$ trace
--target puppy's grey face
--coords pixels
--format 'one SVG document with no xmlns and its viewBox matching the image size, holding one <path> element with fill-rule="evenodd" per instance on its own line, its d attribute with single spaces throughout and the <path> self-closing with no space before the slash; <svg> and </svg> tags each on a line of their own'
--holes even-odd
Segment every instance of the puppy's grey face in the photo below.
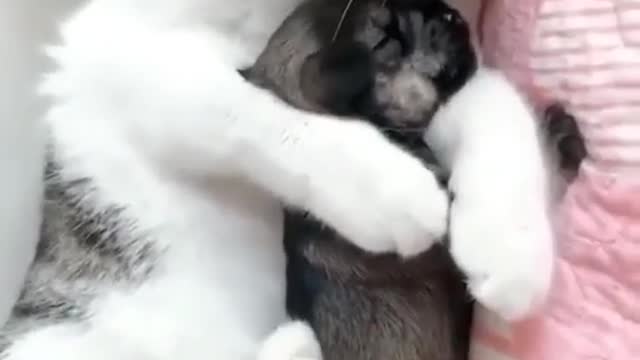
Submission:
<svg viewBox="0 0 640 360">
<path fill-rule="evenodd" d="M 397 129 L 419 129 L 427 126 L 435 110 L 466 82 L 476 69 L 476 57 L 471 43 L 469 30 L 459 13 L 439 0 L 387 0 L 383 7 L 381 0 L 317 0 L 305 3 L 296 10 L 273 36 L 264 52 L 253 67 L 245 75 L 249 80 L 271 89 L 290 104 L 307 110 L 357 116 L 373 121 L 379 126 Z"/>
<path fill-rule="evenodd" d="M 470 37 L 470 32 L 466 23 L 458 12 L 439 1 L 434 1 L 419 7 L 400 6 L 388 9 L 380 8 L 361 33 L 357 35 L 357 39 L 370 45 L 373 52 L 374 64 L 374 77 L 371 91 L 361 106 L 372 117 L 386 125 L 401 128 L 425 127 L 440 104 L 445 101 L 466 82 L 476 69 L 477 62 Z"/>
</svg>

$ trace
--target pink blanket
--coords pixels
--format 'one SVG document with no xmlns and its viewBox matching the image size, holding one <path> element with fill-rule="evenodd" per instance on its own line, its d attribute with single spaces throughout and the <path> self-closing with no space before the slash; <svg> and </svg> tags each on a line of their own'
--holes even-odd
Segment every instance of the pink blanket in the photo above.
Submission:
<svg viewBox="0 0 640 360">
<path fill-rule="evenodd" d="M 481 17 L 480 32 L 487 62 L 504 69 L 537 106 L 552 100 L 561 100 L 576 117 L 586 138 L 589 155 L 576 182 L 572 184 L 558 214 L 558 250 L 554 288 L 545 312 L 527 323 L 508 326 L 480 311 L 475 327 L 472 360 L 640 360 L 640 0 L 488 0 Z"/>
</svg>

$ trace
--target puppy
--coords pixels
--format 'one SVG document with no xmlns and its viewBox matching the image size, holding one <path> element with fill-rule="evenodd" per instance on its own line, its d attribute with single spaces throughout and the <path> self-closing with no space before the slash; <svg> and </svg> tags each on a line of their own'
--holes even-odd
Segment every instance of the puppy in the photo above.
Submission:
<svg viewBox="0 0 640 360">
<path fill-rule="evenodd" d="M 436 172 L 438 168 L 430 149 L 422 142 L 422 133 L 438 106 L 456 92 L 475 71 L 478 64 L 470 42 L 468 27 L 457 12 L 441 2 L 391 2 L 386 6 L 376 2 L 354 2 L 343 18 L 348 1 L 310 1 L 296 10 L 274 35 L 254 67 L 242 72 L 250 81 L 270 89 L 294 106 L 311 111 L 353 116 L 372 122 L 398 144 L 412 153 Z M 406 260 L 393 255 L 373 256 L 351 245 L 337 232 L 303 213 L 290 210 L 286 215 L 284 243 L 288 259 L 287 274 L 287 308 L 291 316 L 308 322 L 314 329 L 327 360 L 362 359 L 431 359 L 467 359 L 471 310 L 471 300 L 466 291 L 463 277 L 447 252 L 446 242 L 417 257 Z M 582 158 L 566 146 L 577 147 L 581 140 L 573 119 L 556 106 L 547 111 L 549 141 L 560 153 L 566 167 L 573 168 Z"/>
<path fill-rule="evenodd" d="M 293 105 L 308 110 L 356 117 L 373 122 L 399 145 L 411 152 L 433 169 L 438 169 L 433 156 L 421 139 L 432 115 L 475 71 L 477 62 L 470 40 L 469 29 L 460 14 L 442 2 L 390 2 L 386 7 L 378 2 L 355 2 L 339 25 L 348 1 L 328 2 L 310 1 L 295 11 L 275 34 L 254 67 L 242 72 L 249 80 L 268 88 Z M 285 249 L 288 257 L 287 276 L 287 308 L 291 316 L 309 322 L 316 333 L 327 360 L 340 359 L 466 359 L 470 324 L 470 299 L 467 295 L 463 279 L 444 246 L 438 245 L 422 255 L 408 260 L 392 255 L 373 256 L 349 244 L 334 230 L 300 212 L 287 212 L 285 224 Z"/>
</svg>

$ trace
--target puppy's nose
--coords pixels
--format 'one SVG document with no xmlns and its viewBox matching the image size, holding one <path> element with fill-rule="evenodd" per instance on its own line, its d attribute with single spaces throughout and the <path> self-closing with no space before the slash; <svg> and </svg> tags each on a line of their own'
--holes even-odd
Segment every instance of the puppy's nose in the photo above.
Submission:
<svg viewBox="0 0 640 360">
<path fill-rule="evenodd" d="M 377 102 L 385 109 L 383 112 L 385 116 L 395 127 L 413 128 L 417 128 L 426 126 L 430 120 L 439 100 L 439 95 L 432 82 L 426 80 L 418 73 L 412 70 L 403 70 L 393 75 L 383 83 L 376 87 Z"/>
</svg>

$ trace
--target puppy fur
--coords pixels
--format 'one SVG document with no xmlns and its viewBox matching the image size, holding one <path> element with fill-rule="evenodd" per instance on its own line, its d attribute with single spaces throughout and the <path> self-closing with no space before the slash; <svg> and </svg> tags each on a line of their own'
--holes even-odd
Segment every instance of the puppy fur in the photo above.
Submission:
<svg viewBox="0 0 640 360">
<path fill-rule="evenodd" d="M 351 8 L 335 42 L 329 37 L 336 28 L 325 24 L 336 24 L 348 2 L 333 1 L 331 8 L 312 1 L 298 8 L 275 34 L 253 68 L 242 72 L 248 79 L 271 90 L 293 105 L 307 110 L 359 117 L 373 122 L 392 139 L 434 169 L 437 165 L 431 153 L 420 137 L 433 113 L 475 72 L 476 64 L 467 26 L 457 12 L 441 2 L 397 3 L 383 9 L 378 2 L 361 2 Z M 288 259 L 287 272 L 287 308 L 291 316 L 310 322 L 324 350 L 324 359 L 417 359 L 466 359 L 468 347 L 471 301 L 465 289 L 464 280 L 444 245 L 440 244 L 412 259 L 403 259 L 395 255 L 371 255 L 351 245 L 333 229 L 303 213 L 291 209 L 285 216 L 285 248 Z"/>
</svg>

